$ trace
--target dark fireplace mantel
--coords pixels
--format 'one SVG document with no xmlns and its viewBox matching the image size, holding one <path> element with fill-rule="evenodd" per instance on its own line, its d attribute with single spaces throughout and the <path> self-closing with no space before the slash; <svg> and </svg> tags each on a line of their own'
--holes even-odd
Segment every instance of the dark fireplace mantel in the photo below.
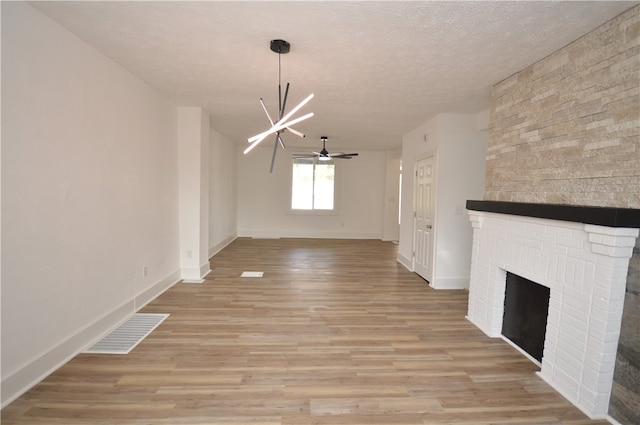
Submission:
<svg viewBox="0 0 640 425">
<path fill-rule="evenodd" d="M 589 206 L 580 206 L 557 204 L 522 203 L 516 202 L 493 201 L 467 200 L 466 209 L 471 210 L 540 218 L 574 222 L 612 227 L 640 228 L 640 209 Z"/>
</svg>

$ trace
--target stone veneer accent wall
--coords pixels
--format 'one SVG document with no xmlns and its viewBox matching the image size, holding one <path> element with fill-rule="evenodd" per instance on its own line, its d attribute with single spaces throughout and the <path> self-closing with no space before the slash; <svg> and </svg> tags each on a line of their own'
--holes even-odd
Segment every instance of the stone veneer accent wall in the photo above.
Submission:
<svg viewBox="0 0 640 425">
<path fill-rule="evenodd" d="M 493 88 L 484 200 L 640 208 L 640 6 L 636 6 L 567 46 L 499 83 Z M 624 424 L 640 423 L 640 315 L 640 287 L 639 278 L 640 250 L 637 240 L 630 266 L 609 415 Z"/>
<path fill-rule="evenodd" d="M 609 409 L 609 415 L 624 424 L 640 424 L 640 239 L 638 237 L 629 266 L 621 329 L 620 334 Z"/>
<path fill-rule="evenodd" d="M 501 82 L 493 88 L 484 200 L 640 208 L 640 6 L 636 6 L 567 46 Z"/>
</svg>

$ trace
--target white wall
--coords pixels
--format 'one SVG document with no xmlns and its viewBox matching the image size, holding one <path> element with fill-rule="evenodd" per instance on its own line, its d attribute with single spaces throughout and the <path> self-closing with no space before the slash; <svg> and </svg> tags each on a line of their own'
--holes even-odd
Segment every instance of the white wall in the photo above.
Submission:
<svg viewBox="0 0 640 425">
<path fill-rule="evenodd" d="M 2 2 L 2 339 L 2 397 L 5 404 L 178 279 L 178 182 L 176 110 L 163 96 L 27 4 Z M 143 276 L 143 266 L 147 266 L 148 276 Z"/>
<path fill-rule="evenodd" d="M 291 151 L 278 150 L 273 174 L 268 173 L 274 144 L 265 142 L 266 147 L 258 147 L 245 156 L 242 152 L 242 146 L 237 149 L 238 185 L 238 235 L 254 237 L 308 237 L 381 239 L 385 206 L 386 164 L 386 153 L 374 151 L 359 151 L 359 156 L 349 160 L 336 160 L 336 183 L 338 211 L 335 215 L 314 216 L 289 214 L 289 172 Z"/>
<path fill-rule="evenodd" d="M 200 107 L 178 107 L 178 120 L 179 204 L 180 258 L 181 278 L 188 280 L 198 282 L 210 271 L 208 254 L 209 246 L 208 240 L 209 232 L 209 150 L 210 141 L 209 114 Z"/>
<path fill-rule="evenodd" d="M 476 131 L 476 121 L 474 116 L 448 114 L 439 116 L 441 143 L 438 150 L 439 165 L 437 169 L 438 195 L 436 206 L 437 238 L 434 287 L 468 287 L 470 272 L 472 238 L 473 232 L 468 220 L 466 201 L 470 199 L 481 199 L 484 191 L 485 159 L 489 133 Z"/>
<path fill-rule="evenodd" d="M 209 162 L 210 166 L 209 203 L 209 257 L 214 255 L 237 237 L 237 224 L 236 213 L 237 209 L 236 194 L 236 147 L 230 140 L 213 129 L 210 129 L 210 153 Z"/>
<path fill-rule="evenodd" d="M 472 230 L 469 224 L 465 206 L 467 199 L 482 199 L 485 168 L 485 157 L 488 140 L 487 132 L 478 130 L 478 116 L 461 114 L 441 114 L 403 136 L 403 172 L 402 213 L 398 259 L 404 265 L 411 269 L 413 245 L 413 195 L 415 161 L 431 153 L 436 155 L 434 246 L 434 275 L 430 282 L 435 288 L 460 287 L 468 287 L 471 253 Z"/>
<path fill-rule="evenodd" d="M 398 241 L 400 228 L 399 223 L 399 208 L 400 198 L 399 194 L 400 176 L 400 170 L 402 151 L 399 149 L 395 151 L 390 151 L 386 153 L 386 172 L 385 195 L 385 204 L 383 230 L 382 239 L 386 241 Z"/>
</svg>

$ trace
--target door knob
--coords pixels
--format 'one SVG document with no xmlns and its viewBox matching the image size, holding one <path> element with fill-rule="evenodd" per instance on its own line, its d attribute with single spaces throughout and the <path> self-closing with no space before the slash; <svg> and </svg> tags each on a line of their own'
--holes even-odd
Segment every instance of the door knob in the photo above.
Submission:
<svg viewBox="0 0 640 425">
<path fill-rule="evenodd" d="M 432 225 L 426 225 L 427 230 L 428 229 L 432 229 Z"/>
</svg>

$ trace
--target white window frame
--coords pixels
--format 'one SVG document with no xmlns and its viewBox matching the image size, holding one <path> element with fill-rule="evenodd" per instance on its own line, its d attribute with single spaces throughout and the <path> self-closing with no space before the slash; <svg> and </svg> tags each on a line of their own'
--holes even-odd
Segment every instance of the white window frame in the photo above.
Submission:
<svg viewBox="0 0 640 425">
<path fill-rule="evenodd" d="M 333 203 L 333 209 L 329 210 L 325 209 L 293 209 L 291 205 L 292 203 L 293 164 L 296 158 L 292 155 L 289 160 L 288 175 L 288 183 L 287 210 L 288 214 L 297 215 L 326 216 L 338 215 L 338 201 L 339 197 L 338 188 L 339 170 L 338 161 L 332 159 L 334 166 L 334 186 L 333 194 L 334 198 Z M 323 163 L 316 158 L 313 158 L 315 163 Z M 294 154 L 308 154 L 308 152 L 297 152 Z"/>
</svg>

